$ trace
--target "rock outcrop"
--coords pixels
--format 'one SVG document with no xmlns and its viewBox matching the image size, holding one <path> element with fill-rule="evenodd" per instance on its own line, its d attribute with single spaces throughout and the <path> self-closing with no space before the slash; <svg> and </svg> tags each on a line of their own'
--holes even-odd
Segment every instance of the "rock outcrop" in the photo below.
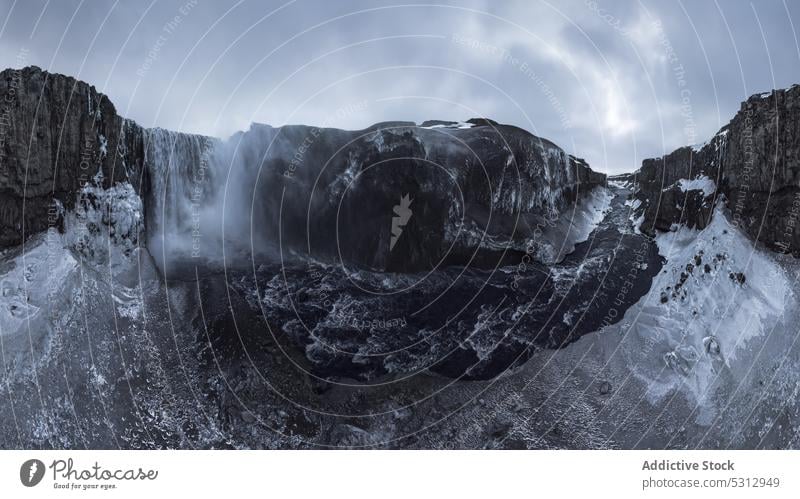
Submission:
<svg viewBox="0 0 800 499">
<path fill-rule="evenodd" d="M 673 224 L 684 224 L 691 227 L 704 228 L 710 220 L 717 198 L 722 196 L 736 223 L 749 235 L 774 250 L 800 256 L 800 126 L 800 86 L 796 85 L 789 88 L 752 96 L 744 102 L 734 118 L 703 146 L 681 147 L 662 158 L 645 160 L 636 176 L 638 187 L 636 196 L 641 202 L 639 210 L 644 217 L 640 230 L 648 233 L 669 230 Z"/>
<path fill-rule="evenodd" d="M 95 179 L 107 187 L 123 179 L 138 186 L 142 177 L 142 159 L 143 129 L 132 122 L 121 118 L 110 101 L 92 86 L 63 75 L 50 74 L 35 67 L 29 67 L 19 70 L 9 69 L 0 73 L 0 189 L 0 247 L 20 244 L 25 238 L 62 223 L 57 207 L 59 203 L 69 211 L 75 206 L 80 188 Z"/>
<path fill-rule="evenodd" d="M 254 124 L 250 130 L 228 142 L 237 151 L 242 165 L 234 162 L 233 170 L 244 171 L 258 167 L 258 173 L 244 176 L 238 192 L 253 190 L 253 219 L 251 225 L 264 241 L 282 241 L 284 248 L 307 248 L 313 256 L 326 260 L 339 260 L 377 270 L 420 271 L 448 264 L 486 266 L 520 258 L 541 227 L 590 190 L 605 183 L 605 175 L 594 172 L 582 160 L 568 156 L 562 149 L 521 129 L 484 120 L 472 120 L 466 124 L 450 124 L 438 121 L 428 127 L 402 122 L 380 123 L 358 132 L 297 126 L 272 127 Z"/>
</svg>

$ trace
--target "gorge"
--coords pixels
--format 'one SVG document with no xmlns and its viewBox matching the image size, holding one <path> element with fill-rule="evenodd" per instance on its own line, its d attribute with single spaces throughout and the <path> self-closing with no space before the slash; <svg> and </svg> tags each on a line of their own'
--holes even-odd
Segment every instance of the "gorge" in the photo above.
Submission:
<svg viewBox="0 0 800 499">
<path fill-rule="evenodd" d="M 708 447 L 797 446 L 799 412 L 780 403 L 793 395 L 800 377 L 800 354 L 791 325 L 799 310 L 795 294 L 800 235 L 796 225 L 800 172 L 797 153 L 800 86 L 749 98 L 732 121 L 705 145 L 681 148 L 659 159 L 646 159 L 638 172 L 609 178 L 546 139 L 483 117 L 464 121 L 384 122 L 354 131 L 299 125 L 276 127 L 257 123 L 225 140 L 141 126 L 118 115 L 113 104 L 88 83 L 29 67 L 0 74 L 0 102 L 4 103 L 0 148 L 0 241 L 3 271 L 0 324 L 4 376 L 0 391 L 0 446 L 89 448 L 522 447 L 686 447 L 706 438 Z"/>
</svg>

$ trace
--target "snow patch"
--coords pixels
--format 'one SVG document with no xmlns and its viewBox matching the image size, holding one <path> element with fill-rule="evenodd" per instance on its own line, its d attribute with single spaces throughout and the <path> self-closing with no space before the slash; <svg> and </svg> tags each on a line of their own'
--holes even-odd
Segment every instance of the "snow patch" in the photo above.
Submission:
<svg viewBox="0 0 800 499">
<path fill-rule="evenodd" d="M 107 156 L 107 152 L 108 142 L 105 136 L 101 134 L 100 134 L 98 138 L 99 140 L 99 150 L 101 154 L 101 157 L 105 157 Z"/>
<path fill-rule="evenodd" d="M 447 124 L 438 124 L 429 126 L 419 127 L 425 129 L 468 129 L 474 127 L 474 124 L 466 122 L 457 122 L 459 123 Z"/>
<path fill-rule="evenodd" d="M 608 180 L 608 185 L 615 188 L 622 189 L 629 189 L 633 188 L 633 183 L 631 182 L 619 180 Z"/>
<path fill-rule="evenodd" d="M 707 141 L 699 143 L 695 144 L 694 144 L 690 146 L 694 152 L 699 152 L 701 151 L 703 147 L 705 147 L 708 143 Z"/>
<path fill-rule="evenodd" d="M 676 183 L 682 192 L 693 190 L 702 190 L 705 197 L 712 195 L 716 190 L 716 186 L 715 182 L 705 175 L 701 175 L 694 179 L 690 180 L 685 179 L 681 179 Z"/>
<path fill-rule="evenodd" d="M 625 201 L 625 206 L 629 206 L 631 209 L 629 219 L 632 225 L 633 232 L 636 234 L 642 234 L 641 230 L 641 226 L 644 221 L 645 216 L 644 214 L 644 210 L 637 216 L 637 212 L 642 205 L 642 201 L 637 198 L 630 198 Z"/>
</svg>

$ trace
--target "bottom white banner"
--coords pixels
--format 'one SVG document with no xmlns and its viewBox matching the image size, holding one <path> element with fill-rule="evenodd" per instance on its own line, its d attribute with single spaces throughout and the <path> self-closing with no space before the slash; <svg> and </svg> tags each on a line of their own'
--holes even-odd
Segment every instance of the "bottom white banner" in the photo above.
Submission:
<svg viewBox="0 0 800 499">
<path fill-rule="evenodd" d="M 717 497 L 800 497 L 800 453 L 796 451 L 0 451 L 0 497 L 141 497 L 145 495 L 192 494 L 202 497 L 221 494 L 253 494 L 281 497 L 403 497 L 501 497 L 507 493 L 541 497 L 545 494 L 618 494 L 622 497 L 664 497 L 671 495 Z"/>
</svg>

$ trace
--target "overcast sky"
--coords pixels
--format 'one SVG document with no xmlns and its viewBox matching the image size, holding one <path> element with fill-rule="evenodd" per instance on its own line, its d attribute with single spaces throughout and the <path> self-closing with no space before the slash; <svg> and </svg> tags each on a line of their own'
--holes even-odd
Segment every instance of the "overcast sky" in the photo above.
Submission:
<svg viewBox="0 0 800 499">
<path fill-rule="evenodd" d="M 13 68 L 32 64 L 90 82 L 111 98 L 120 113 L 145 125 L 225 137 L 255 121 L 275 125 L 299 123 L 355 129 L 386 120 L 466 119 L 480 115 L 523 127 L 560 145 L 570 153 L 586 158 L 594 169 L 613 173 L 636 170 L 644 158 L 658 156 L 679 146 L 705 141 L 730 119 L 748 95 L 800 83 L 800 51 L 795 31 L 800 28 L 800 2 L 674 1 L 464 1 L 409 5 L 400 0 L 342 1 L 313 0 L 279 1 L 144 0 L 135 2 L 106 0 L 0 0 L 0 66 Z"/>
</svg>

